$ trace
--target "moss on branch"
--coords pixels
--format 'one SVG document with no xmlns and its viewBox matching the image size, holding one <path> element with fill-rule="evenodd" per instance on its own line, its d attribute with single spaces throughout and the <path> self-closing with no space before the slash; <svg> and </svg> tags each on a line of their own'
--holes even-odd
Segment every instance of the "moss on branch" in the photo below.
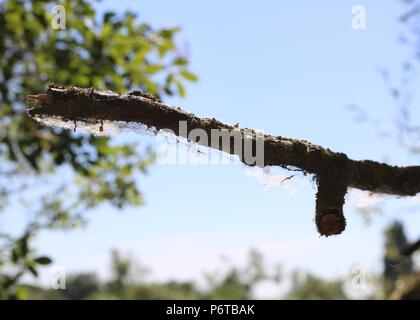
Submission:
<svg viewBox="0 0 420 320">
<path fill-rule="evenodd" d="M 391 194 L 401 196 L 413 196 L 420 192 L 420 166 L 400 167 L 368 160 L 359 161 L 350 159 L 343 153 L 338 153 L 306 141 L 264 134 L 264 162 L 259 166 L 271 166 L 294 167 L 316 176 L 318 183 L 318 191 L 316 203 L 316 223 L 320 234 L 325 235 L 337 234 L 343 231 L 345 226 L 345 221 L 343 213 L 344 196 L 348 187 L 374 192 Z M 258 135 L 254 130 L 225 124 L 213 118 L 200 118 L 177 107 L 169 106 L 146 94 L 118 94 L 108 91 L 98 91 L 90 88 L 62 87 L 51 85 L 46 93 L 28 96 L 28 99 L 37 101 L 38 107 L 27 109 L 28 115 L 34 118 L 55 117 L 70 121 L 84 121 L 90 123 L 99 123 L 104 120 L 115 121 L 137 122 L 159 130 L 172 130 L 175 134 L 187 139 L 190 132 L 195 129 L 202 129 L 211 137 L 211 129 L 221 129 L 240 132 L 242 139 L 251 139 L 255 146 Z M 221 150 L 233 154 L 237 154 L 232 141 L 228 148 Z M 187 132 L 181 132 L 178 125 L 182 121 L 187 123 Z M 212 141 L 208 141 L 208 146 L 213 146 Z M 243 161 L 243 154 L 238 155 Z"/>
</svg>

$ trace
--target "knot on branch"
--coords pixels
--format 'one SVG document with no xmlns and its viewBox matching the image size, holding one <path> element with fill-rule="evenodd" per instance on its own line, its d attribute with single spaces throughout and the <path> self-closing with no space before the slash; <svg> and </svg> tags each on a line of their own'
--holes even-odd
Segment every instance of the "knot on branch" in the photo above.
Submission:
<svg viewBox="0 0 420 320">
<path fill-rule="evenodd" d="M 342 181 L 342 180 L 332 176 L 317 176 L 318 187 L 318 191 L 316 195 L 316 211 L 315 220 L 318 231 L 321 235 L 329 236 L 339 234 L 344 231 L 346 224 L 346 220 L 343 211 L 343 207 L 345 200 L 345 195 L 347 191 L 347 184 Z"/>
</svg>

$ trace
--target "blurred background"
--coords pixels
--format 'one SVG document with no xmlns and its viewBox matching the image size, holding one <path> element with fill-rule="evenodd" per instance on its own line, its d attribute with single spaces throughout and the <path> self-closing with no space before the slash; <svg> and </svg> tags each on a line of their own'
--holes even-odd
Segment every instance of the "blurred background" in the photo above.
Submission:
<svg viewBox="0 0 420 320">
<path fill-rule="evenodd" d="M 250 169 L 234 161 L 201 165 L 200 155 L 192 147 L 172 144 L 167 152 L 188 158 L 185 164 L 175 164 L 154 156 L 159 144 L 156 137 L 128 131 L 101 137 L 41 125 L 26 116 L 26 95 L 45 91 L 49 83 L 124 92 L 139 90 L 152 93 L 166 103 L 179 106 L 191 112 L 275 135 L 307 140 L 358 159 L 371 159 L 397 165 L 418 165 L 420 145 L 418 71 L 420 55 L 420 1 L 370 1 L 238 1 L 90 1 L 86 0 L 44 1 L 0 0 L 0 299 L 178 299 L 381 299 L 420 298 L 419 256 L 415 252 L 420 246 L 419 197 L 401 198 L 352 190 L 347 194 L 345 210 L 348 223 L 344 233 L 336 237 L 320 238 L 313 222 L 316 186 L 311 177 L 277 168 Z M 54 23 L 65 8 L 65 28 L 59 29 Z"/>
</svg>

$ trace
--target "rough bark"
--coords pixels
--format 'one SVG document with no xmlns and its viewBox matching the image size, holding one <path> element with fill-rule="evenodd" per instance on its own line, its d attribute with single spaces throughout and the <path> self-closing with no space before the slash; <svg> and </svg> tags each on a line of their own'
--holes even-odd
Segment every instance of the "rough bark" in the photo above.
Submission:
<svg viewBox="0 0 420 320">
<path fill-rule="evenodd" d="M 399 167 L 368 160 L 359 161 L 350 159 L 343 153 L 338 153 L 306 141 L 264 134 L 264 162 L 261 166 L 271 166 L 294 167 L 316 176 L 318 183 L 316 222 L 321 235 L 337 234 L 344 230 L 345 224 L 342 207 L 344 203 L 344 196 L 348 187 L 379 193 L 384 193 L 402 196 L 413 196 L 420 191 L 420 166 Z M 200 118 L 177 107 L 170 106 L 160 102 L 149 95 L 136 92 L 129 94 L 118 94 L 108 91 L 99 91 L 89 88 L 79 88 L 75 87 L 67 88 L 53 85 L 45 93 L 27 97 L 38 102 L 38 107 L 28 109 L 28 115 L 34 118 L 55 117 L 70 121 L 83 121 L 91 123 L 99 123 L 104 120 L 115 121 L 137 122 L 159 130 L 169 129 L 186 139 L 191 130 L 198 129 L 203 129 L 211 140 L 211 129 L 221 129 L 239 132 L 243 140 L 250 139 L 255 143 L 258 136 L 254 130 L 248 129 L 226 124 L 213 118 Z M 187 134 L 179 131 L 179 121 L 185 121 L 188 127 Z M 232 142 L 226 152 L 235 154 L 234 144 Z M 237 154 L 243 161 L 243 154 Z M 208 141 L 208 145 L 212 145 L 212 141 Z"/>
</svg>

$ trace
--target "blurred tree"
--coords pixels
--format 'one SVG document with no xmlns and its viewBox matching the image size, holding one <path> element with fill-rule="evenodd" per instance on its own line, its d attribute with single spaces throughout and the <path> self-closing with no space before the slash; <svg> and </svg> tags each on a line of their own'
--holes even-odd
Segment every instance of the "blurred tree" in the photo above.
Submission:
<svg viewBox="0 0 420 320">
<path fill-rule="evenodd" d="M 303 274 L 299 271 L 295 271 L 291 278 L 291 282 L 292 282 L 290 291 L 286 294 L 285 299 L 310 300 L 339 300 L 348 299 L 343 289 L 344 284 L 344 280 L 327 281 L 309 273 L 307 274 Z"/>
<path fill-rule="evenodd" d="M 95 274 L 87 273 L 71 274 L 66 282 L 67 290 L 56 290 L 31 287 L 27 297 L 31 299 L 139 299 L 248 299 L 254 298 L 254 291 L 257 285 L 263 281 L 279 283 L 281 279 L 279 266 L 275 266 L 271 271 L 264 265 L 262 255 L 256 250 L 250 250 L 247 264 L 243 267 L 232 266 L 225 270 L 207 274 L 207 288 L 201 288 L 193 281 L 178 281 L 156 282 L 145 281 L 144 272 L 147 268 L 140 266 L 132 259 L 124 256 L 115 249 L 111 253 L 111 278 L 104 282 L 99 282 Z"/>
<path fill-rule="evenodd" d="M 31 239 L 42 230 L 74 228 L 84 223 L 85 211 L 106 202 L 118 208 L 128 205 L 140 205 L 143 201 L 135 178 L 152 163 L 153 157 L 151 151 L 141 152 L 136 144 L 117 145 L 108 138 L 82 135 L 68 131 L 42 127 L 25 115 L 25 95 L 41 91 L 51 82 L 119 91 L 138 89 L 149 92 L 161 98 L 166 95 L 185 95 L 184 81 L 196 81 L 195 75 L 188 71 L 188 61 L 173 41 L 180 28 L 153 29 L 149 24 L 139 23 L 135 14 L 128 12 L 120 16 L 113 12 L 105 12 L 98 16 L 89 0 L 66 0 L 59 3 L 66 8 L 66 29 L 55 30 L 51 25 L 53 7 L 57 1 L 0 0 L 0 210 L 6 210 L 12 206 L 15 212 L 20 209 L 26 213 L 27 221 L 21 235 L 13 234 L 0 230 L 0 298 L 18 298 L 23 296 L 23 287 L 19 287 L 21 277 L 29 272 L 36 276 L 38 266 L 50 262 L 49 258 L 36 256 L 30 246 Z"/>
<path fill-rule="evenodd" d="M 399 288 L 396 289 L 392 294 L 390 298 L 392 299 L 403 300 L 420 300 L 420 272 L 417 272 L 417 273 L 413 275 L 407 279 L 404 285 Z"/>
<path fill-rule="evenodd" d="M 238 299 L 244 300 L 256 298 L 255 291 L 258 285 L 264 282 L 279 285 L 282 279 L 279 265 L 269 268 L 264 264 L 262 255 L 254 249 L 249 251 L 248 262 L 243 266 L 230 266 L 226 269 L 206 274 L 207 286 L 200 288 L 195 281 L 183 281 L 149 282 L 144 277 L 144 267 L 137 269 L 133 268 L 138 264 L 133 260 L 122 256 L 120 252 L 114 250 L 111 254 L 111 278 L 104 282 L 99 282 L 94 274 L 87 273 L 75 274 L 69 276 L 66 290 L 57 290 L 37 288 L 30 288 L 28 298 L 35 299 L 139 299 Z M 294 271 L 291 276 L 291 287 L 284 298 L 289 299 L 348 299 L 343 290 L 345 279 L 339 279 L 332 281 L 327 281 L 311 274 Z"/>
<path fill-rule="evenodd" d="M 254 294 L 255 287 L 261 282 L 266 281 L 277 283 L 281 282 L 281 270 L 280 266 L 275 266 L 273 271 L 269 272 L 264 264 L 262 255 L 256 249 L 251 249 L 248 256 L 248 262 L 245 267 L 241 268 L 233 266 L 230 268 L 221 276 L 217 273 L 211 273 L 206 275 L 209 287 L 208 294 L 204 296 L 207 299 L 252 299 Z"/>
<path fill-rule="evenodd" d="M 419 87 L 418 80 L 418 73 L 420 58 L 420 0 L 398 0 L 402 5 L 402 13 L 399 18 L 402 27 L 399 38 L 401 43 L 407 46 L 408 54 L 402 58 L 399 76 L 386 69 L 382 69 L 382 76 L 391 97 L 397 109 L 397 113 L 393 122 L 396 127 L 386 126 L 386 137 L 396 138 L 404 151 L 417 158 L 420 153 L 420 127 L 413 117 L 415 105 L 415 97 Z M 420 240 L 410 245 L 407 241 L 402 224 L 396 221 L 385 230 L 385 247 L 383 279 L 383 290 L 382 297 L 389 298 L 393 292 L 398 291 L 397 284 L 407 280 L 414 270 L 411 254 L 420 247 Z M 363 110 L 359 110 L 359 118 L 377 124 L 377 114 L 373 117 L 366 114 Z M 418 276 L 414 275 L 411 284 L 419 283 Z M 418 206 L 405 209 L 412 211 L 418 211 Z M 372 209 L 376 212 L 381 211 L 377 208 Z"/>
<path fill-rule="evenodd" d="M 125 257 L 117 250 L 111 251 L 111 279 L 104 284 L 104 289 L 89 297 L 92 299 L 189 299 L 200 298 L 199 292 L 193 282 L 179 282 L 171 281 L 164 283 L 148 283 L 144 281 L 145 276 L 148 272 L 148 268 L 139 264 L 131 258 Z"/>
<path fill-rule="evenodd" d="M 66 288 L 61 291 L 65 299 L 74 300 L 81 300 L 86 298 L 90 295 L 100 290 L 100 284 L 96 274 L 92 273 L 80 273 L 76 274 L 73 274 L 66 278 Z"/>
<path fill-rule="evenodd" d="M 384 293 L 385 297 L 389 297 L 396 287 L 397 281 L 409 275 L 413 272 L 413 264 L 411 256 L 405 256 L 401 254 L 402 250 L 408 245 L 403 226 L 400 222 L 396 221 L 385 230 L 385 246 L 384 269 Z"/>
<path fill-rule="evenodd" d="M 404 12 L 399 19 L 403 27 L 400 33 L 400 41 L 410 50 L 402 62 L 400 80 L 395 82 L 395 76 L 386 71 L 382 74 L 386 83 L 391 96 L 397 108 L 396 127 L 396 137 L 403 148 L 416 158 L 420 153 L 420 127 L 413 116 L 418 102 L 415 98 L 418 90 L 418 73 L 420 58 L 420 0 L 398 0 L 402 3 Z M 396 222 L 387 229 L 386 236 L 386 243 L 384 263 L 384 296 L 396 299 L 420 299 L 420 274 L 415 272 L 412 256 L 420 246 L 420 240 L 413 243 L 408 243 L 401 223 Z M 417 205 L 413 210 L 418 211 Z"/>
<path fill-rule="evenodd" d="M 111 270 L 112 278 L 107 285 L 107 290 L 113 294 L 119 296 L 123 295 L 124 291 L 126 287 L 129 283 L 130 278 L 131 278 L 134 271 L 134 263 L 132 259 L 122 256 L 120 252 L 116 250 L 112 250 L 111 255 Z"/>
<path fill-rule="evenodd" d="M 384 78 L 391 96 L 397 108 L 398 113 L 396 119 L 396 135 L 398 140 L 405 149 L 412 154 L 417 155 L 420 153 L 420 146 L 419 142 L 420 134 L 420 126 L 413 119 L 413 104 L 416 92 L 418 91 L 418 77 L 417 77 L 420 59 L 420 0 L 400 0 L 404 7 L 404 12 L 399 19 L 402 24 L 403 28 L 400 33 L 400 40 L 404 45 L 408 46 L 409 52 L 402 62 L 400 78 L 395 81 L 395 76 L 386 71 L 384 73 Z"/>
</svg>

